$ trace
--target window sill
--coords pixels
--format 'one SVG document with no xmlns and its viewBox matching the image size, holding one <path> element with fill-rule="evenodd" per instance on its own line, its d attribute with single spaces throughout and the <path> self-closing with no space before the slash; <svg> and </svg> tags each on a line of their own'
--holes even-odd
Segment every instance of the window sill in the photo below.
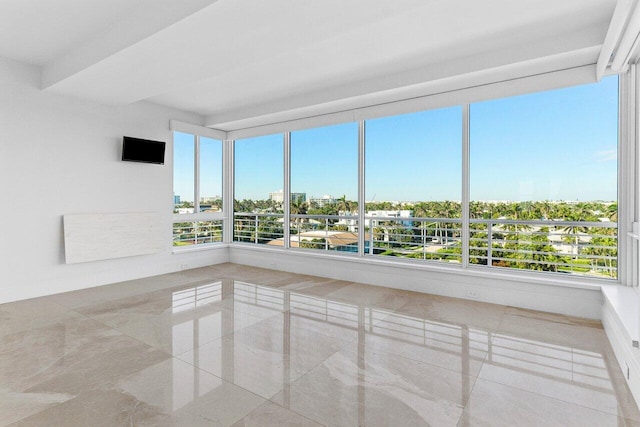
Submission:
<svg viewBox="0 0 640 427">
<path fill-rule="evenodd" d="M 195 252 L 215 250 L 224 249 L 228 249 L 229 245 L 225 243 L 214 243 L 210 244 L 190 246 L 172 247 L 172 255 L 181 254 Z"/>
<path fill-rule="evenodd" d="M 603 285 L 601 289 L 606 302 L 611 306 L 618 320 L 630 338 L 632 346 L 638 348 L 640 339 L 640 302 L 637 288 L 624 286 L 608 285 Z"/>
</svg>

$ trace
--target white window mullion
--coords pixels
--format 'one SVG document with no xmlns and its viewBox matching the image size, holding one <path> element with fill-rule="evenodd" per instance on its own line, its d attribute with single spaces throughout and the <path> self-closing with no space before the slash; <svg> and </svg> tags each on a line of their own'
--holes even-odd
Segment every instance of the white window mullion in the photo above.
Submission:
<svg viewBox="0 0 640 427">
<path fill-rule="evenodd" d="M 625 117 L 628 123 L 628 128 L 632 130 L 632 136 L 628 137 L 624 142 L 630 151 L 629 155 L 633 160 L 631 164 L 631 169 L 628 176 L 632 186 L 627 195 L 628 199 L 626 202 L 634 208 L 630 208 L 631 216 L 631 220 L 635 223 L 640 222 L 640 149 L 638 149 L 638 141 L 640 133 L 640 121 L 638 117 L 639 108 L 638 103 L 640 96 L 639 92 L 640 85 L 638 81 L 637 64 L 630 65 L 629 76 L 627 80 L 630 87 L 626 88 L 633 101 L 629 104 L 629 111 L 625 112 Z M 637 287 L 640 279 L 640 268 L 639 264 L 640 254 L 640 247 L 638 241 L 634 241 L 627 247 L 629 255 L 626 257 L 629 267 L 625 269 L 627 276 L 628 285 Z M 636 231 L 640 231 L 640 227 L 636 226 L 636 230 L 631 225 L 631 231 Z"/>
<path fill-rule="evenodd" d="M 366 146 L 365 121 L 359 121 L 358 128 L 358 192 L 357 196 L 358 210 L 358 255 L 362 257 L 365 255 L 365 216 L 366 209 L 365 202 L 365 152 Z M 372 229 L 368 232 L 372 233 Z"/>
<path fill-rule="evenodd" d="M 283 135 L 283 145 L 284 165 L 283 170 L 284 177 L 283 190 L 283 209 L 284 213 L 283 220 L 283 228 L 284 248 L 290 248 L 290 207 L 291 193 L 290 189 L 291 181 L 291 136 L 290 132 L 285 132 Z"/>
<path fill-rule="evenodd" d="M 199 199 L 200 195 L 200 135 L 195 135 L 194 146 L 194 214 L 198 214 L 200 211 L 200 203 Z"/>
<path fill-rule="evenodd" d="M 461 236 L 462 248 L 461 260 L 463 269 L 469 266 L 470 228 L 470 210 L 469 206 L 470 200 L 470 126 L 469 104 L 462 105 L 462 172 L 461 217 L 462 221 L 461 228 Z"/>
<path fill-rule="evenodd" d="M 636 66 L 631 66 L 628 72 L 619 76 L 619 123 L 618 160 L 618 279 L 622 284 L 630 286 L 637 286 L 638 280 L 638 241 L 635 237 L 633 225 L 640 221 L 637 193 L 639 175 L 637 170 L 639 163 L 638 152 L 635 148 L 638 136 L 637 105 L 637 83 Z"/>
<path fill-rule="evenodd" d="M 223 190 L 222 199 L 223 207 L 223 213 L 226 219 L 223 223 L 223 243 L 230 243 L 233 241 L 234 225 L 234 202 L 235 198 L 234 193 L 234 141 L 230 140 L 223 140 L 222 152 L 223 160 L 222 164 Z"/>
</svg>

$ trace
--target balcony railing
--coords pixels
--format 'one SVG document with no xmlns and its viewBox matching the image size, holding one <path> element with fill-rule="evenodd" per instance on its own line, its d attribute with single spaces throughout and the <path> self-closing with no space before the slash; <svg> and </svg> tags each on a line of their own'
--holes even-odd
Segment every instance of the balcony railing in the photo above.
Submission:
<svg viewBox="0 0 640 427">
<path fill-rule="evenodd" d="M 370 231 L 368 238 L 369 243 L 366 251 L 367 255 L 386 256 L 447 262 L 460 263 L 462 255 L 461 246 L 461 220 L 454 218 L 429 218 L 365 216 L 365 225 Z"/>
<path fill-rule="evenodd" d="M 521 221 L 501 219 L 472 219 L 470 229 L 470 263 L 498 267 L 502 267 L 581 274 L 613 278 L 617 278 L 617 256 L 618 250 L 617 223 L 609 222 L 580 222 L 546 220 L 532 221 Z"/>
<path fill-rule="evenodd" d="M 284 221 L 284 214 L 280 213 L 240 213 L 236 212 L 234 215 L 234 235 L 233 240 L 239 242 L 245 242 L 257 244 L 267 244 L 272 241 L 284 238 L 284 231 L 283 227 Z"/>
<path fill-rule="evenodd" d="M 222 242 L 222 220 L 211 220 L 207 221 L 183 222 L 173 222 L 173 246 L 185 246 L 218 243 Z"/>
<path fill-rule="evenodd" d="M 469 264 L 492 268 L 506 268 L 578 274 L 609 278 L 617 278 L 617 224 L 612 222 L 579 222 L 544 220 L 527 221 L 500 219 L 471 219 L 469 234 Z M 426 218 L 365 216 L 364 233 L 364 255 L 375 257 L 391 257 L 453 263 L 462 263 L 462 220 L 458 218 Z M 358 252 L 358 217 L 350 215 L 291 215 L 289 247 L 329 251 Z M 234 218 L 234 241 L 284 246 L 284 214 L 235 213 Z"/>
</svg>

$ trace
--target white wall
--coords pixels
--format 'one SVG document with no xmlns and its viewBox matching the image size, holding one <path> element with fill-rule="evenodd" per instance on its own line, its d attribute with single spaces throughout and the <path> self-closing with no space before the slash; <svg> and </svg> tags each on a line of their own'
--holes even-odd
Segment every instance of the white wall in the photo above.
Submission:
<svg viewBox="0 0 640 427">
<path fill-rule="evenodd" d="M 549 278 L 528 276 L 521 271 L 515 274 L 489 273 L 477 269 L 466 271 L 438 266 L 403 266 L 379 259 L 374 261 L 343 255 L 318 254 L 311 251 L 283 250 L 256 247 L 249 245 L 233 244 L 230 248 L 230 261 L 235 263 L 331 278 L 394 288 L 486 302 L 594 319 L 601 319 L 603 298 L 599 285 L 585 285 L 580 286 L 572 285 L 556 277 Z"/>
<path fill-rule="evenodd" d="M 169 119 L 175 119 L 200 124 L 202 117 L 147 103 L 138 103 L 123 107 L 104 106 L 40 91 L 40 74 L 38 68 L 0 58 L 0 180 L 2 184 L 0 214 L 0 303 L 72 290 L 179 270 L 185 263 L 190 268 L 227 261 L 229 255 L 225 247 L 215 251 L 198 251 L 173 255 L 171 243 L 172 175 L 172 152 Z M 66 265 L 64 259 L 62 215 L 69 213 L 115 213 L 120 212 L 158 212 L 166 225 L 165 248 L 161 253 L 113 260 Z M 166 162 L 164 166 L 120 161 L 121 140 L 123 135 L 168 141 Z"/>
</svg>

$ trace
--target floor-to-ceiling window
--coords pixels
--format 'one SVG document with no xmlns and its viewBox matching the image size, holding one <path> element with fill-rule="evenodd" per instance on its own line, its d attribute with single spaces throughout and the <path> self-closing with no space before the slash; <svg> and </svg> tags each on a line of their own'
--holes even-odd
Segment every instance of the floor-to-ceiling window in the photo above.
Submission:
<svg viewBox="0 0 640 427">
<path fill-rule="evenodd" d="M 462 183 L 461 177 L 462 111 L 460 106 L 370 120 L 365 121 L 366 206 L 365 225 L 368 231 L 366 254 L 452 262 L 461 262 L 461 205 Z"/>
<path fill-rule="evenodd" d="M 291 226 L 290 247 L 357 252 L 358 233 L 357 208 L 358 184 L 358 123 L 348 123 L 293 132 L 291 132 L 291 185 L 290 204 Z"/>
<path fill-rule="evenodd" d="M 283 134 L 276 134 L 259 137 L 236 140 L 234 146 L 235 167 L 234 188 L 234 241 L 284 246 L 284 219 Z"/>
<path fill-rule="evenodd" d="M 618 86 L 617 77 L 610 77 L 599 83 L 476 103 L 470 106 L 470 214 L 471 220 L 470 263 L 499 267 L 586 274 L 598 277 L 617 277 L 617 268 Z"/>
<path fill-rule="evenodd" d="M 185 214 L 194 212 L 195 188 L 195 135 L 179 132 L 174 132 L 173 145 L 173 163 L 174 167 L 173 180 L 173 196 L 174 200 L 173 211 L 174 214 Z"/>
<path fill-rule="evenodd" d="M 173 145 L 174 184 L 173 199 L 173 245 L 177 247 L 217 243 L 222 241 L 222 169 L 222 140 L 180 132 L 174 132 Z"/>
</svg>

